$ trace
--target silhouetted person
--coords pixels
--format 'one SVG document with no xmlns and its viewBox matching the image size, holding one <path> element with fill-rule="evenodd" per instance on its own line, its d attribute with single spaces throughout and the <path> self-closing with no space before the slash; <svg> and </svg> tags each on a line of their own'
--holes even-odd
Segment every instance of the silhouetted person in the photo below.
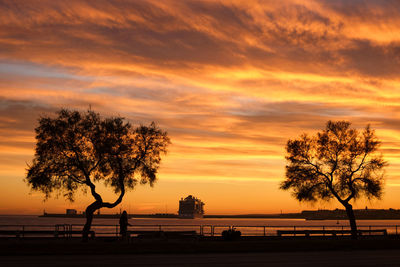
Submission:
<svg viewBox="0 0 400 267">
<path fill-rule="evenodd" d="M 128 216 L 126 211 L 123 211 L 120 218 L 119 222 L 120 226 L 120 233 L 123 239 L 126 239 L 127 235 L 127 229 L 128 225 L 131 225 L 128 222 Z"/>
</svg>

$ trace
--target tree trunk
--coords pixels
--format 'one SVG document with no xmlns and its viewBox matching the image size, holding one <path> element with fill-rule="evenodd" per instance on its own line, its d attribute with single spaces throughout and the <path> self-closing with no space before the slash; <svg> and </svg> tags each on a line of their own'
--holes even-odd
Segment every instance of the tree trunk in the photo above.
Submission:
<svg viewBox="0 0 400 267">
<path fill-rule="evenodd" d="M 96 210 L 106 207 L 107 208 L 113 208 L 119 204 L 122 200 L 125 193 L 125 187 L 124 189 L 123 178 L 122 180 L 120 179 L 121 188 L 120 189 L 121 193 L 117 200 L 113 203 L 103 202 L 102 198 L 101 197 L 95 190 L 95 186 L 89 179 L 88 181 L 89 187 L 90 185 L 92 195 L 93 195 L 96 200 L 96 201 L 89 205 L 86 209 L 86 222 L 83 228 L 82 234 L 83 242 L 87 242 L 88 240 L 89 235 L 91 226 L 93 219 L 93 215 Z"/>
<path fill-rule="evenodd" d="M 85 213 L 86 217 L 86 222 L 83 228 L 82 232 L 82 236 L 83 242 L 87 242 L 89 238 L 89 235 L 93 219 L 93 215 L 95 211 L 101 207 L 101 204 L 96 201 L 88 206 L 86 209 Z"/>
<path fill-rule="evenodd" d="M 354 215 L 353 209 L 351 204 L 349 204 L 345 205 L 345 206 L 348 218 L 350 223 L 351 231 L 351 235 L 352 239 L 357 239 L 358 237 L 357 227 L 356 223 L 356 219 Z"/>
</svg>

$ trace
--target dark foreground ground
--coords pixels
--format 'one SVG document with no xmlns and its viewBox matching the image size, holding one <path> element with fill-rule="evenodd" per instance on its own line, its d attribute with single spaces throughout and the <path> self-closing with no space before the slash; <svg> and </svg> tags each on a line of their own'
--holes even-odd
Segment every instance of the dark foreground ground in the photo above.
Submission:
<svg viewBox="0 0 400 267">
<path fill-rule="evenodd" d="M 390 266 L 400 266 L 400 239 L 385 237 L 356 240 L 333 238 L 300 238 L 250 239 L 235 241 L 211 240 L 135 240 L 131 243 L 114 240 L 93 240 L 88 243 L 83 243 L 78 239 L 28 239 L 24 240 L 8 239 L 0 239 L 0 266 L 124 266 L 253 266 Z"/>
<path fill-rule="evenodd" d="M 120 255 L 60 255 L 18 256 L 4 256 L 0 257 L 0 266 L 6 266 L 90 266 L 192 266 L 205 266 L 209 267 L 220 266 L 321 266 L 325 267 L 338 266 L 400 266 L 400 250 L 377 250 L 372 252 L 364 250 L 359 250 L 355 251 L 338 251 L 306 252 L 240 253 L 186 254 L 142 254 Z"/>
</svg>

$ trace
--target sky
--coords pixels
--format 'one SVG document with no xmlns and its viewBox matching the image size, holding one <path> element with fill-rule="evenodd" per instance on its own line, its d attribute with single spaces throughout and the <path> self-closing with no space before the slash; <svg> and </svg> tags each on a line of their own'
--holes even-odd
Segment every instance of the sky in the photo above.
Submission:
<svg viewBox="0 0 400 267">
<path fill-rule="evenodd" d="M 177 213 L 179 199 L 191 194 L 205 201 L 205 214 L 236 214 L 293 212 L 310 209 L 339 207 L 336 202 L 298 203 L 289 192 L 278 190 L 285 173 L 285 145 L 288 139 L 307 133 L 312 134 L 323 128 L 328 120 L 349 120 L 356 129 L 370 124 L 382 142 L 381 151 L 388 162 L 384 194 L 381 200 L 358 200 L 354 206 L 361 208 L 400 208 L 400 27 L 400 2 L 396 0 L 293 0 L 171 1 L 104 1 L 0 0 L 0 214 L 38 214 L 44 212 L 64 212 L 67 207 L 81 211 L 92 202 L 91 196 L 80 194 L 73 204 L 60 197 L 43 202 L 43 194 L 32 192 L 24 181 L 27 166 L 33 159 L 35 143 L 34 129 L 40 116 L 51 115 L 61 108 L 85 110 L 89 107 L 105 116 L 123 116 L 135 125 L 155 122 L 169 133 L 172 142 L 159 170 L 157 183 L 152 187 L 138 186 L 127 194 L 121 206 L 108 212 L 116 212 L 121 208 L 133 213 Z M 101 188 L 105 199 L 112 201 L 117 198 L 109 188 Z"/>
</svg>

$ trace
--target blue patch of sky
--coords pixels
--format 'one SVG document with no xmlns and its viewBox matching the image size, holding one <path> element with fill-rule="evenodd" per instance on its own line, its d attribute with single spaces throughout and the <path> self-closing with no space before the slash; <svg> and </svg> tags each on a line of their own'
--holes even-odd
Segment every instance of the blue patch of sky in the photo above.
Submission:
<svg viewBox="0 0 400 267">
<path fill-rule="evenodd" d="M 171 83 L 157 84 L 150 83 L 154 80 L 151 78 L 146 79 L 142 78 L 139 78 L 138 81 L 149 81 L 150 85 L 148 87 L 140 86 L 133 85 L 128 87 L 126 86 L 116 86 L 106 87 L 104 86 L 94 87 L 86 91 L 95 94 L 108 94 L 116 96 L 122 96 L 135 99 L 151 100 L 168 101 L 172 99 L 192 93 L 199 95 L 208 93 L 202 88 L 193 86 L 177 85 Z"/>
<path fill-rule="evenodd" d="M 321 116 L 325 116 L 329 117 L 334 116 L 361 116 L 365 115 L 362 111 L 353 109 L 352 107 L 335 106 L 319 102 L 299 102 L 293 101 L 277 102 L 273 102 L 266 100 L 256 98 L 240 96 L 234 96 L 230 98 L 241 106 L 229 110 L 228 113 L 232 115 L 241 116 L 257 116 L 264 115 L 267 113 L 276 113 L 289 115 L 292 114 L 318 114 Z"/>
<path fill-rule="evenodd" d="M 138 87 L 134 86 L 128 87 L 110 87 L 101 86 L 97 87 L 94 87 L 87 90 L 88 93 L 97 94 L 105 94 L 115 96 L 123 96 L 128 98 L 139 99 L 148 99 L 153 100 L 157 94 L 156 95 L 156 90 L 143 87 Z"/>
<path fill-rule="evenodd" d="M 95 88 L 88 89 L 87 92 L 93 94 L 105 94 L 115 96 L 122 96 L 124 95 L 121 91 L 117 89 L 113 89 L 108 87 L 93 87 Z"/>
<path fill-rule="evenodd" d="M 52 78 L 71 79 L 91 82 L 95 80 L 95 77 L 90 76 L 86 76 L 76 75 L 66 68 L 56 67 L 58 66 L 52 66 L 35 63 L 30 62 L 12 61 L 0 61 L 0 75 L 14 74 L 15 75 L 37 77 Z"/>
</svg>

